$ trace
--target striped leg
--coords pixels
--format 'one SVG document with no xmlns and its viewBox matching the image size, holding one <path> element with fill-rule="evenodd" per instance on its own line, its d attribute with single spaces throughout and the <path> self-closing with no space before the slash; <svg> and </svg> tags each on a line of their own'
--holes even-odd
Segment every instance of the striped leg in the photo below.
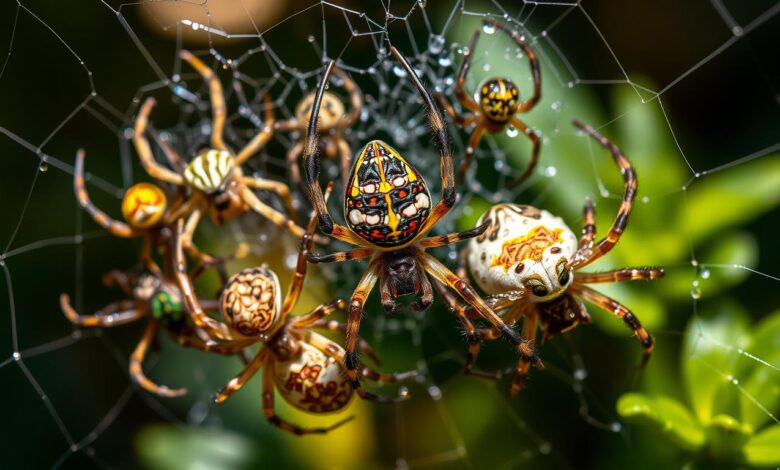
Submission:
<svg viewBox="0 0 780 470">
<path fill-rule="evenodd" d="M 252 360 L 247 364 L 241 372 L 227 383 L 217 394 L 214 398 L 214 402 L 218 404 L 223 402 L 227 399 L 234 393 L 243 387 L 264 365 L 269 355 L 269 350 L 263 346 Z M 271 378 L 271 385 L 275 381 Z"/>
<path fill-rule="evenodd" d="M 638 280 L 651 280 L 663 277 L 665 273 L 662 268 L 646 267 L 640 267 L 636 268 L 625 268 L 611 271 L 594 273 L 577 273 L 574 282 L 580 284 L 603 283 L 609 283 L 624 282 Z"/>
<path fill-rule="evenodd" d="M 510 396 L 515 397 L 524 388 L 531 364 L 526 357 L 521 356 L 518 361 L 516 368 L 516 374 L 512 382 L 510 389 Z M 532 313 L 525 316 L 523 324 L 523 336 L 529 347 L 533 348 L 534 346 L 537 326 L 538 316 Z M 524 311 L 526 306 L 523 305 L 517 310 Z"/>
<path fill-rule="evenodd" d="M 84 164 L 85 152 L 82 148 L 77 151 L 74 168 L 74 192 L 79 203 L 90 215 L 95 222 L 115 236 L 127 238 L 139 235 L 139 233 L 124 222 L 117 221 L 106 214 L 91 202 L 86 186 L 84 176 Z"/>
<path fill-rule="evenodd" d="M 143 104 L 136 118 L 134 128 L 133 139 L 134 145 L 144 168 L 149 175 L 154 178 L 178 186 L 184 186 L 186 183 L 183 176 L 160 165 L 154 159 L 153 154 L 149 143 L 145 135 L 146 130 L 150 113 L 156 102 L 153 97 L 148 97 Z"/>
<path fill-rule="evenodd" d="M 172 389 L 166 386 L 156 384 L 146 377 L 143 371 L 142 366 L 146 353 L 151 342 L 156 336 L 158 329 L 158 322 L 154 320 L 150 320 L 140 341 L 131 355 L 129 368 L 131 377 L 136 383 L 149 392 L 165 397 L 174 397 L 181 396 L 187 393 L 187 390 L 183 388 L 176 389 Z"/>
<path fill-rule="evenodd" d="M 264 415 L 269 422 L 278 428 L 296 435 L 313 434 L 324 434 L 340 426 L 353 419 L 353 417 L 349 417 L 330 426 L 313 428 L 304 428 L 300 426 L 292 424 L 279 417 L 275 412 L 275 402 L 274 389 L 275 385 L 274 374 L 274 369 L 275 365 L 271 356 L 265 362 L 263 374 L 262 397 Z"/>
<path fill-rule="evenodd" d="M 627 225 L 633 202 L 637 189 L 637 178 L 634 169 L 618 147 L 599 134 L 591 127 L 578 121 L 574 121 L 574 125 L 582 131 L 597 141 L 610 152 L 619 168 L 624 180 L 625 188 L 622 202 L 607 236 L 595 244 L 589 257 L 580 263 L 573 266 L 575 269 L 592 263 L 607 253 L 615 246 Z"/>
<path fill-rule="evenodd" d="M 586 252 L 592 248 L 596 235 L 596 219 L 595 206 L 591 198 L 587 196 L 583 210 L 583 224 L 582 235 L 579 241 L 579 251 Z"/>
<path fill-rule="evenodd" d="M 465 90 L 465 81 L 467 76 L 480 34 L 480 30 L 476 30 L 473 34 L 468 49 L 464 51 L 464 57 L 459 69 L 457 76 L 455 90 L 456 96 L 463 106 L 473 112 L 480 112 L 480 107 Z"/>
<path fill-rule="evenodd" d="M 528 100 L 524 101 L 518 108 L 518 112 L 526 112 L 533 108 L 538 103 L 541 98 L 541 71 L 538 59 L 534 52 L 525 41 L 524 38 L 515 31 L 509 29 L 504 25 L 492 19 L 483 19 L 483 25 L 492 25 L 508 34 L 520 49 L 521 48 L 529 60 L 529 64 L 534 84 L 534 89 L 532 97 Z"/>
<path fill-rule="evenodd" d="M 305 232 L 303 228 L 299 226 L 292 220 L 280 212 L 260 201 L 257 197 L 250 189 L 244 188 L 240 194 L 243 201 L 249 205 L 251 209 L 269 220 L 278 226 L 285 229 L 297 237 L 302 238 Z"/>
<path fill-rule="evenodd" d="M 644 349 L 643 358 L 641 364 L 644 366 L 650 358 L 654 347 L 653 338 L 645 329 L 641 324 L 639 319 L 628 309 L 616 301 L 586 286 L 574 284 L 570 288 L 572 293 L 577 294 L 605 311 L 614 315 L 623 320 L 626 324 L 635 334 L 641 343 Z"/>
<path fill-rule="evenodd" d="M 530 176 L 538 163 L 541 141 L 538 135 L 531 129 L 521 121 L 515 118 L 510 119 L 510 121 L 513 126 L 523 135 L 524 135 L 530 139 L 532 143 L 532 152 L 530 161 L 524 172 L 509 183 L 509 187 L 516 187 Z"/>
<path fill-rule="evenodd" d="M 323 318 L 318 320 L 307 326 L 310 328 L 323 328 L 333 332 L 339 332 L 346 335 L 347 328 L 346 324 L 335 320 L 328 320 Z M 382 362 L 371 345 L 363 339 L 359 337 L 358 347 L 362 353 L 368 356 L 376 364 L 381 366 Z"/>
<path fill-rule="evenodd" d="M 320 255 L 313 253 L 309 253 L 307 257 L 308 261 L 313 264 L 336 262 L 342 262 L 366 258 L 374 254 L 375 250 L 368 248 L 360 248 L 344 252 L 339 252 Z"/>
<path fill-rule="evenodd" d="M 64 293 L 60 295 L 60 305 L 63 312 L 70 322 L 74 324 L 86 327 L 108 327 L 126 324 L 137 320 L 147 315 L 147 311 L 139 306 L 136 301 L 130 300 L 126 300 L 109 304 L 93 315 L 79 315 L 71 305 L 69 296 Z"/>
<path fill-rule="evenodd" d="M 309 313 L 295 319 L 292 325 L 292 328 L 305 328 L 313 326 L 322 319 L 337 311 L 344 310 L 346 309 L 346 302 L 342 299 L 336 299 L 334 301 L 320 305 Z"/>
<path fill-rule="evenodd" d="M 485 222 L 485 223 L 467 231 L 457 232 L 439 236 L 425 238 L 419 242 L 419 246 L 426 249 L 433 248 L 455 243 L 481 235 L 489 226 L 491 222 Z"/>
<path fill-rule="evenodd" d="M 442 93 L 438 92 L 435 95 L 442 109 L 444 109 L 447 114 L 457 126 L 464 128 L 472 124 L 478 120 L 478 115 L 473 114 L 459 115 L 452 105 Z"/>
<path fill-rule="evenodd" d="M 221 83 L 211 68 L 207 67 L 202 61 L 187 50 L 179 50 L 179 57 L 189 63 L 202 77 L 208 86 L 211 104 L 212 114 L 212 123 L 211 144 L 214 149 L 223 150 L 227 149 L 223 139 L 223 135 L 227 113 L 225 101 Z"/>
</svg>

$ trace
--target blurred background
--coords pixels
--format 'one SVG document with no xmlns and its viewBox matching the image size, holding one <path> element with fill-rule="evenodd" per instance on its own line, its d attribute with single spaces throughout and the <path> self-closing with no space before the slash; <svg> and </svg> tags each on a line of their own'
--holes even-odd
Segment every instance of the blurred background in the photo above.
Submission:
<svg viewBox="0 0 780 470">
<path fill-rule="evenodd" d="M 0 204 L 6 219 L 0 226 L 0 272 L 6 288 L 0 290 L 1 467 L 8 468 L 251 468 L 270 465 L 298 468 L 526 468 L 780 465 L 780 254 L 777 243 L 780 190 L 780 4 L 773 1 L 674 1 L 490 2 L 435 0 L 408 2 L 225 0 L 202 2 L 51 2 L 30 0 L 0 5 L 0 50 L 9 51 L 0 68 Z M 75 329 L 59 311 L 58 294 L 68 292 L 81 313 L 91 313 L 124 295 L 101 284 L 103 273 L 137 265 L 139 242 L 109 237 L 77 206 L 71 185 L 75 150 L 84 147 L 92 201 L 117 218 L 123 189 L 147 178 L 132 147 L 132 120 L 146 95 L 158 98 L 152 122 L 188 158 L 209 139 L 208 96 L 199 77 L 175 57 L 180 48 L 194 50 L 217 71 L 227 91 L 230 122 L 227 140 L 237 149 L 258 130 L 261 98 L 271 95 L 277 119 L 290 118 L 298 101 L 317 85 L 324 57 L 338 59 L 364 92 L 366 102 L 359 123 L 346 135 L 354 151 L 371 138 L 383 138 L 419 166 L 434 189 L 438 184 L 438 162 L 416 94 L 385 56 L 390 44 L 402 49 L 431 88 L 453 97 L 453 80 L 468 41 L 484 17 L 498 18 L 524 34 L 541 59 L 544 99 L 522 119 L 543 137 L 541 160 L 532 178 L 516 191 L 503 190 L 503 182 L 526 166 L 530 145 L 512 131 L 484 139 L 458 206 L 439 229 L 469 229 L 490 205 L 503 200 L 536 205 L 563 217 L 577 233 L 586 195 L 597 201 L 599 234 L 609 227 L 622 195 L 622 182 L 611 158 L 572 129 L 573 117 L 592 124 L 623 149 L 636 168 L 640 187 L 629 227 L 617 247 L 591 270 L 648 265 L 665 267 L 667 276 L 659 281 L 598 287 L 633 310 L 658 342 L 648 367 L 637 369 L 642 347 L 621 322 L 589 305 L 592 322 L 539 346 L 546 371 L 532 371 L 528 387 L 515 400 L 508 397 L 510 377 L 496 382 L 461 375 L 466 342 L 453 316 L 437 302 L 426 314 L 386 315 L 373 294 L 360 332 L 383 358 L 382 371 L 417 369 L 423 377 L 407 385 L 411 399 L 394 407 L 354 400 L 343 414 L 312 418 L 276 400 L 279 413 L 297 423 L 320 426 L 353 414 L 357 419 L 325 436 L 294 437 L 269 425 L 262 416 L 259 375 L 223 405 L 212 405 L 211 396 L 242 368 L 240 361 L 179 348 L 163 335 L 144 365 L 149 377 L 169 386 L 187 386 L 189 395 L 175 399 L 154 397 L 130 384 L 126 363 L 143 330 L 142 322 L 110 329 Z M 195 240 L 204 250 L 228 255 L 241 240 L 251 244 L 251 257 L 229 265 L 231 272 L 266 261 L 287 286 L 298 243 L 251 214 L 222 228 L 204 221 Z M 532 87 L 526 58 L 499 32 L 483 31 L 467 83 L 468 91 L 490 76 L 510 76 L 528 97 Z M 296 313 L 302 314 L 337 295 L 348 297 L 365 265 L 359 263 L 313 270 Z M 280 133 L 250 164 L 251 170 L 288 182 L 284 155 L 300 136 Z M 517 357 L 504 341 L 484 345 L 479 368 L 493 370 L 512 368 Z M 449 126 L 456 159 L 462 157 L 469 132 Z M 199 280 L 198 290 L 206 298 L 220 287 L 212 273 Z M 455 250 L 445 247 L 433 253 L 454 267 Z M 337 176 L 336 166 L 326 162 L 325 175 Z M 308 209 L 303 193 L 296 188 L 299 207 Z"/>
</svg>

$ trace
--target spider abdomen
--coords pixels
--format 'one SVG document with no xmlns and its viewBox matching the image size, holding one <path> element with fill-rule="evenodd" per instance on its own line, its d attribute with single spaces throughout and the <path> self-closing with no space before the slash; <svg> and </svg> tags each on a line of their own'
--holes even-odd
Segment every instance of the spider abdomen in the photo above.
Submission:
<svg viewBox="0 0 780 470">
<path fill-rule="evenodd" d="M 401 155 L 382 141 L 375 140 L 366 145 L 354 163 L 345 198 L 345 218 L 350 229 L 362 238 L 378 247 L 399 247 L 413 240 L 429 216 L 431 207 L 430 194 L 423 178 Z"/>
<path fill-rule="evenodd" d="M 519 89 L 511 80 L 502 78 L 492 78 L 484 82 L 481 86 L 479 92 L 479 104 L 482 111 L 488 119 L 495 122 L 504 123 L 516 113 L 520 102 L 520 98 Z"/>
<path fill-rule="evenodd" d="M 329 357 L 314 346 L 302 341 L 300 354 L 285 360 L 276 360 L 274 364 L 274 378 L 279 391 L 286 401 L 293 406 L 301 410 L 317 414 L 338 411 L 348 404 L 353 394 L 348 381 L 344 375 L 340 364 L 336 359 Z"/>
<path fill-rule="evenodd" d="M 571 282 L 573 276 L 568 272 L 568 264 L 577 249 L 577 237 L 561 219 L 546 211 L 529 206 L 507 203 L 495 205 L 479 219 L 478 226 L 489 220 L 490 224 L 483 234 L 471 240 L 469 244 L 468 264 L 473 277 L 485 292 L 492 295 L 518 290 L 531 290 L 530 300 L 547 301 L 557 297 Z"/>
<path fill-rule="evenodd" d="M 237 331 L 246 336 L 266 335 L 273 331 L 278 323 L 281 316 L 281 302 L 282 298 L 281 287 L 277 276 L 273 271 L 264 266 L 245 269 L 231 277 L 225 286 L 220 299 L 220 310 L 226 319 Z"/>
</svg>

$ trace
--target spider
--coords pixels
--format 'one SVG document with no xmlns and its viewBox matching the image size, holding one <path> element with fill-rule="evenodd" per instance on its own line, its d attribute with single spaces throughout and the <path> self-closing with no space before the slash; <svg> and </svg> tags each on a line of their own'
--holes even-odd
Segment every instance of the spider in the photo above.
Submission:
<svg viewBox="0 0 780 470">
<path fill-rule="evenodd" d="M 632 166 L 618 147 L 587 125 L 574 120 L 574 125 L 610 152 L 623 177 L 625 189 L 620 208 L 606 237 L 596 242 L 595 208 L 592 200 L 587 197 L 584 208 L 584 227 L 579 241 L 563 220 L 546 211 L 531 206 L 508 203 L 495 205 L 479 219 L 478 224 L 488 224 L 487 230 L 469 243 L 461 254 L 461 261 L 467 263 L 473 277 L 484 292 L 490 295 L 486 300 L 496 311 L 505 310 L 504 321 L 513 326 L 522 316 L 524 339 L 533 347 L 537 327 L 541 327 L 543 342 L 553 335 L 568 331 L 580 323 L 590 323 L 591 319 L 581 298 L 623 320 L 639 339 L 644 349 L 642 366 L 648 361 L 653 349 L 653 339 L 633 313 L 618 302 L 590 288 L 586 284 L 658 279 L 664 275 L 663 269 L 651 267 L 624 268 L 605 272 L 579 272 L 609 252 L 618 242 L 627 225 L 637 187 L 637 178 Z M 494 329 L 476 330 L 468 317 L 475 315 L 456 303 L 454 297 L 447 295 L 446 300 L 461 320 L 470 338 L 495 339 L 500 333 Z M 517 373 L 509 390 L 514 397 L 524 386 L 529 367 L 528 359 L 521 356 L 516 367 Z M 479 351 L 479 340 L 470 342 L 466 371 L 470 372 Z M 466 276 L 463 266 L 458 274 Z"/>
<path fill-rule="evenodd" d="M 85 152 L 82 148 L 77 151 L 74 167 L 74 191 L 80 204 L 90 215 L 95 222 L 115 236 L 126 238 L 143 237 L 141 260 L 146 269 L 153 274 L 162 275 L 162 270 L 152 257 L 154 247 L 164 248 L 173 231 L 169 226 L 172 210 L 180 205 L 182 200 L 179 194 L 169 206 L 166 194 L 158 185 L 144 182 L 133 185 L 125 192 L 121 204 L 121 211 L 125 222 L 113 219 L 95 205 L 91 200 L 85 184 L 84 169 Z M 192 243 L 188 248 L 188 254 L 200 260 L 204 268 L 215 264 L 218 270 L 222 269 L 216 258 L 200 252 Z M 236 252 L 238 257 L 245 247 L 241 246 Z"/>
<path fill-rule="evenodd" d="M 343 81 L 343 88 L 350 94 L 351 108 L 348 114 L 339 96 L 326 90 L 322 97 L 322 105 L 317 118 L 319 143 L 327 158 L 332 159 L 339 155 L 343 185 L 346 186 L 350 167 L 352 151 L 343 134 L 345 130 L 356 122 L 360 115 L 362 107 L 362 98 L 360 90 L 352 79 L 341 69 L 334 67 L 334 73 Z M 298 163 L 298 159 L 304 149 L 305 131 L 307 130 L 316 93 L 312 91 L 298 103 L 295 109 L 294 118 L 274 123 L 274 131 L 297 132 L 302 134 L 301 139 L 287 152 L 287 162 L 293 182 L 297 187 L 302 183 Z"/>
<path fill-rule="evenodd" d="M 230 277 L 222 292 L 218 306 L 225 323 L 208 318 L 213 328 L 221 330 L 223 341 L 217 343 L 223 348 L 242 348 L 257 343 L 263 345 L 256 356 L 215 397 L 215 403 L 221 403 L 241 388 L 263 367 L 262 401 L 265 416 L 271 424 L 294 434 L 325 433 L 342 425 L 353 418 L 348 418 L 327 427 L 307 428 L 291 424 L 275 414 L 274 387 L 288 404 L 309 413 L 322 414 L 338 411 L 345 407 L 352 398 L 353 392 L 343 375 L 344 350 L 337 344 L 312 330 L 316 328 L 340 329 L 342 325 L 334 321 L 327 322 L 323 319 L 335 311 L 345 309 L 345 303 L 341 298 L 319 306 L 306 315 L 290 316 L 301 294 L 307 270 L 307 255 L 311 248 L 316 219 L 312 216 L 309 226 L 309 233 L 303 237 L 294 275 L 286 295 L 282 299 L 281 286 L 277 275 L 265 265 L 244 270 Z M 186 271 L 180 243 L 177 252 L 177 273 L 187 307 L 205 317 L 201 302 L 194 293 L 190 278 Z M 382 385 L 416 377 L 415 371 L 392 374 L 381 374 L 365 366 L 360 373 Z M 361 349 L 379 363 L 370 345 L 361 341 Z"/>
<path fill-rule="evenodd" d="M 522 102 L 519 90 L 514 82 L 505 78 L 491 78 L 484 81 L 479 87 L 479 104 L 464 91 L 465 82 L 480 33 L 479 29 L 474 32 L 469 47 L 464 53 L 464 59 L 458 71 L 455 89 L 455 93 L 462 106 L 469 110 L 471 114 L 459 115 L 448 100 L 439 92 L 437 96 L 442 106 L 457 125 L 463 128 L 476 124 L 467 145 L 464 158 L 459 169 L 459 179 L 462 183 L 485 130 L 493 135 L 500 132 L 509 124 L 531 140 L 533 146 L 530 161 L 525 171 L 510 183 L 511 187 L 516 186 L 530 176 L 537 163 L 540 149 L 540 139 L 533 130 L 515 116 L 516 114 L 530 112 L 541 98 L 541 73 L 538 59 L 533 51 L 518 33 L 491 19 L 484 19 L 482 25 L 489 25 L 505 32 L 524 52 L 529 59 L 534 85 L 533 97 Z"/>
<path fill-rule="evenodd" d="M 112 271 L 104 276 L 103 282 L 106 287 L 118 286 L 131 298 L 109 304 L 92 315 L 79 315 L 71 305 L 69 296 L 63 292 L 60 297 L 61 309 L 69 321 L 75 325 L 86 327 L 110 327 L 127 324 L 143 318 L 149 318 L 143 335 L 130 358 L 129 372 L 132 378 L 136 383 L 149 392 L 166 397 L 174 397 L 184 395 L 188 390 L 181 388 L 172 388 L 152 382 L 143 372 L 142 365 L 149 347 L 157 336 L 158 330 L 162 326 L 173 340 L 180 344 L 202 350 L 226 354 L 238 353 L 240 349 L 220 345 L 200 338 L 200 332 L 186 321 L 185 310 L 176 280 L 167 278 L 157 273 L 144 272 L 139 275 L 126 273 L 121 271 Z M 204 308 L 215 309 L 218 305 L 216 301 L 210 300 L 203 303 Z M 195 272 L 203 272 L 200 266 Z"/>
<path fill-rule="evenodd" d="M 188 217 L 182 242 L 187 251 L 192 244 L 192 237 L 201 218 L 206 212 L 214 222 L 220 224 L 240 214 L 252 210 L 269 219 L 275 224 L 286 229 L 298 237 L 303 236 L 304 230 L 293 222 L 294 213 L 289 188 L 282 183 L 260 178 L 244 176 L 241 165 L 266 144 L 273 132 L 273 116 L 267 98 L 266 105 L 265 127 L 236 155 L 228 148 L 223 139 L 223 132 L 226 116 L 226 107 L 221 84 L 212 70 L 188 51 L 182 50 L 178 55 L 196 69 L 209 86 L 213 118 L 210 148 L 198 154 L 186 167 L 183 172 L 174 172 L 160 165 L 154 160 L 149 143 L 145 137 L 149 116 L 155 104 L 154 98 L 150 97 L 146 99 L 135 122 L 134 142 L 144 168 L 153 178 L 180 187 L 191 189 L 192 196 L 177 208 L 171 220 Z M 250 188 L 272 191 L 280 196 L 288 212 L 289 217 L 260 201 Z M 168 152 L 175 153 L 168 147 Z"/>
<path fill-rule="evenodd" d="M 427 249 L 442 246 L 479 235 L 486 229 L 487 224 L 466 232 L 424 238 L 439 220 L 446 215 L 456 201 L 452 156 L 442 115 L 418 77 L 405 58 L 392 46 L 391 51 L 396 60 L 402 65 L 421 97 L 440 157 L 442 188 L 442 199 L 432 207 L 428 188 L 420 173 L 388 144 L 376 139 L 367 143 L 353 164 L 345 194 L 345 218 L 348 226 L 334 224 L 326 206 L 318 180 L 319 172 L 317 121 L 322 96 L 335 62 L 329 62 L 315 99 L 304 151 L 304 158 L 309 196 L 317 214 L 320 229 L 331 237 L 359 247 L 353 250 L 325 255 L 310 254 L 308 258 L 311 263 L 334 262 L 370 258 L 368 266 L 352 295 L 349 308 L 345 363 L 348 378 L 353 389 L 361 390 L 357 371 L 358 363 L 355 350 L 365 302 L 376 282 L 380 282 L 381 301 L 385 310 L 392 313 L 399 309 L 395 299 L 400 296 L 423 294 L 410 305 L 417 311 L 425 310 L 433 302 L 433 292 L 426 273 L 449 286 L 520 349 L 521 353 L 539 365 L 535 355 L 520 339 L 519 335 L 506 325 L 485 303 L 470 286 L 428 253 Z M 381 401 L 390 401 L 381 397 L 371 397 Z"/>
</svg>

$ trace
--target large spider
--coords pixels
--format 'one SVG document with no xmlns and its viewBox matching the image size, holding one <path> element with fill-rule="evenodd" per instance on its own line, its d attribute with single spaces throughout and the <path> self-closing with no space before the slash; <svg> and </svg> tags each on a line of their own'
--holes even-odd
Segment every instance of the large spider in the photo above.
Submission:
<svg viewBox="0 0 780 470">
<path fill-rule="evenodd" d="M 135 122 L 134 142 L 144 168 L 152 177 L 179 187 L 188 187 L 191 191 L 191 197 L 176 210 L 172 219 L 188 217 L 182 242 L 186 250 L 190 248 L 195 230 L 202 216 L 207 213 L 215 223 L 221 224 L 237 215 L 253 210 L 299 237 L 303 236 L 304 230 L 293 222 L 294 213 L 289 188 L 280 182 L 255 177 L 244 176 L 241 165 L 266 144 L 273 132 L 273 116 L 271 112 L 270 103 L 266 103 L 265 127 L 241 150 L 236 154 L 228 148 L 223 139 L 223 132 L 226 116 L 226 108 L 221 83 L 211 69 L 188 51 L 182 50 L 178 55 L 198 71 L 209 86 L 213 119 L 212 120 L 211 148 L 199 153 L 186 167 L 183 172 L 174 172 L 160 165 L 154 160 L 150 146 L 145 136 L 149 116 L 156 101 L 150 96 L 144 103 Z M 286 207 L 288 216 L 260 201 L 250 188 L 271 191 L 279 195 Z"/>
<path fill-rule="evenodd" d="M 443 117 L 413 69 L 402 55 L 392 46 L 391 52 L 404 69 L 421 96 L 440 157 L 442 188 L 442 199 L 432 207 L 428 188 L 420 173 L 397 152 L 384 142 L 375 139 L 364 146 L 353 165 L 345 196 L 345 218 L 348 226 L 334 224 L 327 208 L 319 183 L 319 169 L 317 121 L 322 96 L 335 62 L 330 62 L 320 85 L 314 104 L 304 152 L 304 158 L 309 196 L 318 216 L 320 229 L 331 237 L 359 247 L 353 250 L 321 256 L 312 254 L 307 258 L 313 263 L 342 261 L 370 258 L 368 268 L 361 278 L 351 298 L 349 309 L 345 364 L 349 381 L 353 388 L 360 390 L 356 350 L 359 328 L 365 302 L 375 283 L 379 280 L 382 304 L 386 311 L 395 312 L 398 308 L 395 299 L 400 296 L 423 293 L 412 305 L 413 309 L 423 311 L 433 302 L 433 293 L 426 272 L 453 289 L 482 316 L 514 343 L 528 359 L 536 361 L 536 355 L 520 339 L 485 303 L 470 286 L 428 253 L 427 249 L 442 246 L 479 235 L 486 229 L 487 224 L 466 232 L 423 238 L 456 202 L 453 162 Z M 385 401 L 384 397 L 371 397 Z"/>
<path fill-rule="evenodd" d="M 225 354 L 237 354 L 240 349 L 226 347 L 201 338 L 202 332 L 186 321 L 186 310 L 182 302 L 180 291 L 175 279 L 169 279 L 159 274 L 144 272 L 140 274 L 130 274 L 120 271 L 111 271 L 104 276 L 103 281 L 105 287 L 118 286 L 131 298 L 109 304 L 92 315 L 79 315 L 71 305 L 69 296 L 63 292 L 60 297 L 61 309 L 69 321 L 76 325 L 87 327 L 111 327 L 126 324 L 144 318 L 149 318 L 143 335 L 130 358 L 129 371 L 133 380 L 144 389 L 161 396 L 170 397 L 180 396 L 186 393 L 186 389 L 178 388 L 174 389 L 152 382 L 143 372 L 142 365 L 150 344 L 154 341 L 161 325 L 175 342 L 197 349 Z M 204 308 L 215 309 L 218 305 L 217 301 L 210 300 L 203 303 Z M 193 276 L 202 271 L 200 267 L 194 271 Z"/>
<path fill-rule="evenodd" d="M 215 402 L 221 403 L 248 382 L 260 369 L 264 369 L 262 395 L 264 414 L 270 423 L 293 434 L 325 433 L 347 422 L 351 417 L 327 427 L 305 428 L 290 423 L 276 415 L 274 401 L 274 387 L 290 405 L 309 413 L 322 414 L 338 411 L 348 404 L 353 394 L 343 374 L 344 351 L 339 345 L 314 331 L 314 328 L 340 329 L 343 325 L 323 318 L 338 310 L 344 310 L 346 303 L 340 299 L 321 305 L 306 315 L 290 316 L 301 294 L 307 270 L 307 255 L 311 247 L 316 220 L 313 215 L 309 225 L 309 233 L 303 237 L 294 275 L 286 295 L 282 299 L 281 286 L 277 275 L 265 265 L 246 269 L 231 277 L 222 291 L 219 307 L 224 323 L 207 317 L 213 331 L 218 330 L 223 341 L 216 343 L 223 349 L 242 349 L 258 342 L 263 346 L 247 366 L 216 395 Z M 177 252 L 178 277 L 187 307 L 205 318 L 201 302 L 195 294 L 186 268 L 180 243 Z M 365 366 L 361 371 L 362 375 L 382 384 L 409 379 L 417 374 L 413 371 L 393 374 L 381 374 Z M 361 341 L 361 349 L 379 363 L 373 351 L 367 343 Z"/>
<path fill-rule="evenodd" d="M 360 115 L 362 107 L 362 98 L 360 90 L 352 79 L 341 69 L 334 67 L 334 73 L 343 81 L 343 88 L 350 94 L 351 110 L 346 114 L 345 106 L 337 95 L 326 90 L 322 97 L 322 105 L 318 115 L 318 125 L 317 130 L 321 149 L 328 159 L 333 159 L 340 155 L 340 162 L 343 186 L 346 186 L 351 162 L 352 151 L 343 134 L 345 130 L 356 122 Z M 287 152 L 287 162 L 294 185 L 299 186 L 301 182 L 298 159 L 303 150 L 307 130 L 316 93 L 311 91 L 296 106 L 293 119 L 274 122 L 274 131 L 295 132 L 301 133 L 301 139 Z"/>
<path fill-rule="evenodd" d="M 495 134 L 501 131 L 509 124 L 531 140 L 533 146 L 530 161 L 525 171 L 511 182 L 509 186 L 516 186 L 530 176 L 537 163 L 540 149 L 540 139 L 533 130 L 514 115 L 528 112 L 541 100 L 541 73 L 539 63 L 534 52 L 526 43 L 523 37 L 492 19 L 484 19 L 483 24 L 505 31 L 529 59 L 534 85 L 533 97 L 522 102 L 519 90 L 514 82 L 506 78 L 491 78 L 484 81 L 479 88 L 479 104 L 464 91 L 465 82 L 480 34 L 479 30 L 475 31 L 468 48 L 464 53 L 464 58 L 457 75 L 455 93 L 462 106 L 472 113 L 460 116 L 441 93 L 437 94 L 438 99 L 448 114 L 458 126 L 464 128 L 476 124 L 467 145 L 464 158 L 459 169 L 459 178 L 462 183 L 484 132 Z"/>
<path fill-rule="evenodd" d="M 568 331 L 580 323 L 590 323 L 591 319 L 581 298 L 622 319 L 640 340 L 644 350 L 642 365 L 646 363 L 653 351 L 653 339 L 633 313 L 618 302 L 590 288 L 585 284 L 619 282 L 660 278 L 665 274 L 661 268 L 646 267 L 626 268 L 598 273 L 578 271 L 603 257 L 616 245 L 626 227 L 637 188 L 637 179 L 633 168 L 620 149 L 589 126 L 575 120 L 574 125 L 598 142 L 611 153 L 623 176 L 625 188 L 621 206 L 606 237 L 596 242 L 595 208 L 591 198 L 586 199 L 584 210 L 584 227 L 580 241 L 563 221 L 546 211 L 531 206 L 508 203 L 495 205 L 479 219 L 478 224 L 488 224 L 487 230 L 469 243 L 461 254 L 462 261 L 466 261 L 473 277 L 484 292 L 490 295 L 486 300 L 497 311 L 507 311 L 502 317 L 507 324 L 513 325 L 523 317 L 523 337 L 532 346 L 538 326 L 543 331 L 542 342 L 555 334 Z M 455 302 L 455 298 L 445 292 L 447 301 L 462 321 L 469 337 L 478 339 L 470 343 L 466 371 L 470 372 L 479 351 L 479 339 L 495 339 L 500 333 L 494 329 L 476 330 L 468 317 L 475 315 Z M 517 373 L 511 387 L 511 395 L 516 395 L 523 388 L 530 364 L 521 356 L 516 368 Z M 466 277 L 465 268 L 460 274 Z"/>
</svg>

